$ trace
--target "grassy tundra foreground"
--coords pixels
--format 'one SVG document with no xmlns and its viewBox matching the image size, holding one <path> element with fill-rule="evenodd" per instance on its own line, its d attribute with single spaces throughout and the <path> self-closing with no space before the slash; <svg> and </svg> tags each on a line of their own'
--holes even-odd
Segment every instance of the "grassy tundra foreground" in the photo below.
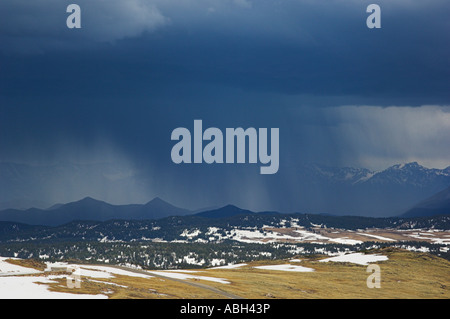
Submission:
<svg viewBox="0 0 450 319">
<path fill-rule="evenodd" d="M 367 271 L 367 266 L 348 262 L 320 262 L 327 257 L 321 255 L 303 256 L 298 259 L 276 260 L 252 262 L 235 268 L 214 268 L 193 270 L 162 271 L 129 270 L 142 276 L 115 274 L 109 278 L 91 278 L 87 269 L 83 276 L 83 264 L 78 264 L 81 268 L 81 288 L 68 288 L 65 276 L 54 276 L 52 283 L 46 283 L 50 291 L 72 294 L 95 295 L 103 295 L 109 298 L 191 298 L 249 298 L 253 299 L 276 298 L 290 299 L 311 298 L 450 298 L 450 261 L 425 253 L 405 251 L 397 249 L 387 248 L 366 253 L 371 255 L 386 256 L 387 260 L 372 262 L 380 267 L 381 288 L 367 288 L 367 278 L 372 274 Z M 8 260 L 14 264 L 41 270 L 45 267 L 44 263 L 27 260 Z M 47 272 L 34 275 L 43 276 L 57 275 L 57 273 Z M 307 271 L 283 271 L 283 265 L 291 269 L 298 269 Z M 271 268 L 259 266 L 276 266 Z"/>
</svg>

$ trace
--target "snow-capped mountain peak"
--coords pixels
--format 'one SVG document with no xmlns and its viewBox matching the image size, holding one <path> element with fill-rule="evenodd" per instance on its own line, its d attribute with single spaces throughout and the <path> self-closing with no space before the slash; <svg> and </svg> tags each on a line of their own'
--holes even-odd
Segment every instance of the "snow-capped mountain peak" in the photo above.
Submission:
<svg viewBox="0 0 450 319">
<path fill-rule="evenodd" d="M 412 163 L 397 164 L 375 174 L 369 181 L 373 183 L 380 183 L 385 184 L 389 183 L 400 184 L 407 184 L 422 187 L 439 182 L 440 179 L 444 179 L 448 180 L 450 177 L 450 170 L 446 169 L 434 169 L 436 168 L 429 169 L 415 162 L 410 162 Z M 446 185 L 446 182 L 442 183 Z"/>
</svg>

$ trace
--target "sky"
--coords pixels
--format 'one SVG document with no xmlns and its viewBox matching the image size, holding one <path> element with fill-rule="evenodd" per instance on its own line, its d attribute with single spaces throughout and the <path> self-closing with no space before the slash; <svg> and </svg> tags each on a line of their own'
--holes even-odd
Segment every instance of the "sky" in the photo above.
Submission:
<svg viewBox="0 0 450 319">
<path fill-rule="evenodd" d="M 400 0 L 396 1 L 332 0 L 108 0 L 1 0 L 0 5 L 0 162 L 26 163 L 36 165 L 113 162 L 127 171 L 139 172 L 147 182 L 134 192 L 137 196 L 121 197 L 122 202 L 144 202 L 158 195 L 183 207 L 212 206 L 230 202 L 251 208 L 276 207 L 287 198 L 271 195 L 267 183 L 286 188 L 285 196 L 296 196 L 292 184 L 294 168 L 303 163 L 319 163 L 324 165 L 362 167 L 379 171 L 395 164 L 416 161 L 428 167 L 443 168 L 450 166 L 450 22 L 448 15 L 450 4 L 447 0 Z M 259 165 L 176 165 L 171 160 L 171 131 L 178 127 L 193 129 L 194 119 L 202 119 L 204 127 L 233 127 L 280 128 L 280 167 L 277 174 L 266 176 L 259 174 Z M 67 5 L 77 3 L 81 9 L 81 29 L 70 29 L 66 27 Z M 381 7 L 381 29 L 368 29 L 366 6 L 375 2 Z M 73 199 L 82 194 L 74 191 Z"/>
</svg>

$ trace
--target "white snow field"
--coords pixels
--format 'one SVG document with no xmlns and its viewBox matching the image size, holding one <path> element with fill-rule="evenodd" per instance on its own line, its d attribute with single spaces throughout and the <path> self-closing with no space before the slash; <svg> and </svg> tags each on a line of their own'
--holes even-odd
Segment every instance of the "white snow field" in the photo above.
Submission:
<svg viewBox="0 0 450 319">
<path fill-rule="evenodd" d="M 367 265 L 370 263 L 381 261 L 385 261 L 389 258 L 386 256 L 374 254 L 370 255 L 366 255 L 361 253 L 353 253 L 351 254 L 347 254 L 328 258 L 320 260 L 320 262 L 330 262 L 328 261 L 337 262 L 348 262 L 357 264 L 362 265 Z"/>
<path fill-rule="evenodd" d="M 5 257 L 0 257 L 0 275 L 10 275 L 29 274 L 40 273 L 40 271 L 30 268 L 24 267 L 6 262 L 7 259 L 13 259 L 17 260 L 17 258 Z"/>
<path fill-rule="evenodd" d="M 48 290 L 48 286 L 45 284 L 56 282 L 51 279 L 66 278 L 65 276 L 51 276 L 45 277 L 33 276 L 9 276 L 7 277 L 0 277 L 0 299 L 105 299 L 109 298 L 105 295 L 100 294 L 96 295 L 78 294 L 55 292 Z"/>
<path fill-rule="evenodd" d="M 291 272 L 312 272 L 315 270 L 314 269 L 306 267 L 294 265 L 287 264 L 284 264 L 280 265 L 275 265 L 257 266 L 253 268 L 268 270 L 288 271 Z"/>
<path fill-rule="evenodd" d="M 11 264 L 5 261 L 8 259 L 18 259 L 16 258 L 10 258 L 0 257 L 0 299 L 107 299 L 108 297 L 102 294 L 95 295 L 54 292 L 50 291 L 47 284 L 56 282 L 53 279 L 63 278 L 67 278 L 67 275 L 48 275 L 48 273 L 29 268 Z M 114 275 L 123 275 L 132 277 L 151 278 L 151 274 L 142 274 L 106 266 L 84 265 L 64 263 L 54 263 L 47 262 L 47 272 L 56 267 L 63 268 L 71 268 L 75 270 L 74 274 L 86 277 L 100 279 L 107 279 L 114 278 Z"/>
<path fill-rule="evenodd" d="M 213 267 L 208 269 L 234 269 L 239 268 L 243 266 L 245 266 L 248 264 L 242 263 L 240 264 L 232 264 L 221 266 Z"/>
<path fill-rule="evenodd" d="M 103 265 L 92 265 L 76 264 L 72 264 L 61 262 L 54 263 L 46 262 L 48 270 L 52 267 L 71 267 L 79 270 L 79 275 L 93 278 L 108 279 L 112 278 L 116 275 L 123 275 L 133 277 L 147 278 L 151 278 L 153 276 L 140 273 L 136 273 L 134 272 Z"/>
<path fill-rule="evenodd" d="M 81 275 L 84 276 L 88 276 L 93 277 L 102 273 L 104 273 L 106 277 L 107 276 L 111 276 L 106 278 L 110 278 L 115 276 L 113 275 L 122 275 L 131 277 L 150 278 L 153 276 L 141 273 L 137 273 L 130 271 L 120 269 L 106 266 L 77 265 L 81 268 Z M 86 274 L 89 270 L 98 273 L 92 275 Z M 90 269 L 88 270 L 85 269 Z"/>
</svg>

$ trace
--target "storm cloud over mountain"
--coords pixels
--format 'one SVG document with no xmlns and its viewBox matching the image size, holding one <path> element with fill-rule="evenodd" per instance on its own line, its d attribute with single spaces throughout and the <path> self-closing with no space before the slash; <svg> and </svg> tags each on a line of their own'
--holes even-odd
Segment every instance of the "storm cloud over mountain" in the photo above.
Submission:
<svg viewBox="0 0 450 319">
<path fill-rule="evenodd" d="M 193 209 L 232 203 L 250 209 L 299 210 L 300 185 L 305 183 L 296 172 L 307 163 L 338 167 L 356 167 L 379 171 L 399 163 L 417 162 L 427 167 L 444 169 L 450 165 L 450 45 L 448 38 L 450 4 L 446 0 L 418 1 L 377 1 L 382 11 L 381 29 L 367 29 L 366 22 L 368 1 L 180 0 L 80 1 L 2 0 L 0 4 L 0 162 L 51 167 L 105 165 L 82 178 L 65 177 L 63 187 L 54 182 L 62 175 L 56 170 L 38 186 L 52 204 L 91 196 L 117 204 L 144 203 L 159 195 L 177 206 Z M 192 128 L 194 119 L 202 119 L 205 127 L 280 127 L 280 168 L 276 176 L 261 176 L 256 165 L 176 165 L 170 161 L 171 131 L 177 127 Z M 81 8 L 82 29 L 68 29 L 66 7 L 75 1 Z M 98 176 L 114 167 L 109 177 L 133 182 L 106 187 Z M 1 202 L 13 200 L 22 195 L 7 195 L 3 192 Z M 83 186 L 82 180 L 89 182 L 96 194 L 87 194 L 89 187 Z M 315 195 L 319 200 L 322 193 L 319 188 Z"/>
</svg>

